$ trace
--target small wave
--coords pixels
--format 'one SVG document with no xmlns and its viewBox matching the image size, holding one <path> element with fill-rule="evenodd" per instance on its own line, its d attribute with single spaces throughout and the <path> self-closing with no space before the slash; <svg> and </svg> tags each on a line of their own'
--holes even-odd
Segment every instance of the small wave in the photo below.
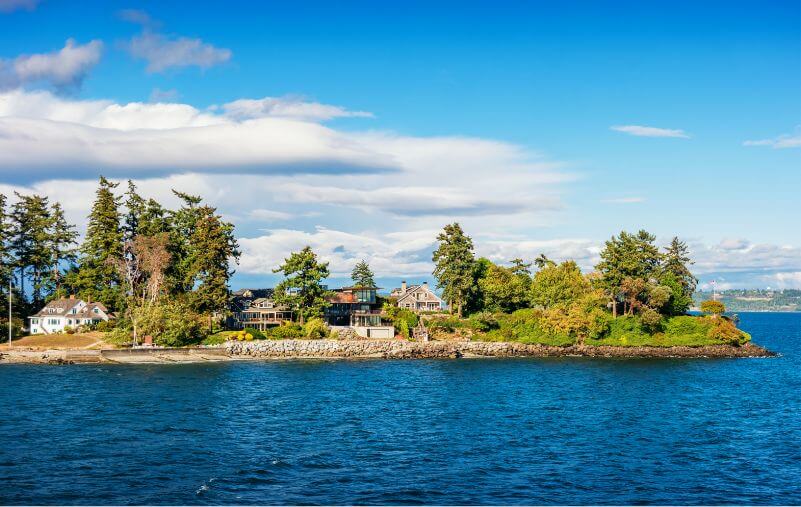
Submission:
<svg viewBox="0 0 801 507">
<path fill-rule="evenodd" d="M 201 495 L 210 489 L 211 485 L 211 484 L 217 479 L 213 477 L 206 481 L 196 490 L 195 494 L 199 496 L 200 495 Z"/>
</svg>

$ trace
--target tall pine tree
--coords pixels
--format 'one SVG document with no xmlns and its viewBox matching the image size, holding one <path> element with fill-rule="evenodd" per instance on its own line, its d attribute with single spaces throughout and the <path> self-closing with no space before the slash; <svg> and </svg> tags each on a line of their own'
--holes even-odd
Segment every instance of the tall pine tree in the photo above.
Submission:
<svg viewBox="0 0 801 507">
<path fill-rule="evenodd" d="M 196 312 L 209 314 L 211 327 L 211 313 L 224 311 L 228 303 L 229 295 L 228 283 L 233 272 L 230 268 L 230 260 L 238 261 L 239 256 L 238 245 L 235 238 L 233 225 L 225 222 L 216 213 L 216 209 L 208 206 L 197 207 L 199 217 L 195 224 L 193 235 L 190 239 L 190 269 L 195 288 L 192 298 Z"/>
<path fill-rule="evenodd" d="M 78 235 L 74 225 L 69 224 L 66 220 L 63 209 L 59 203 L 53 203 L 51 210 L 49 233 L 50 250 L 52 255 L 52 268 L 50 274 L 50 282 L 58 296 L 65 296 L 61 288 L 62 275 L 61 272 L 62 268 L 68 268 L 76 263 L 77 257 L 77 253 L 76 248 Z"/>
<path fill-rule="evenodd" d="M 285 259 L 283 264 L 274 270 L 275 274 L 281 272 L 286 278 L 275 287 L 274 296 L 276 303 L 289 306 L 298 316 L 302 325 L 308 318 L 321 315 L 328 304 L 326 297 L 328 293 L 323 287 L 321 282 L 330 275 L 327 262 L 318 262 L 316 255 L 309 246 L 305 246 L 300 252 L 292 252 L 290 257 Z"/>
<path fill-rule="evenodd" d="M 86 235 L 81 248 L 82 258 L 73 283 L 81 296 L 92 301 L 100 301 L 113 310 L 119 310 L 123 300 L 120 285 L 120 279 L 116 266 L 123 256 L 123 233 L 121 225 L 120 198 L 114 192 L 118 185 L 101 176 L 93 205 L 89 216 Z"/>
<path fill-rule="evenodd" d="M 12 213 L 13 229 L 10 245 L 16 259 L 15 265 L 18 270 L 18 284 L 21 295 L 25 300 L 26 296 L 25 288 L 27 280 L 31 283 L 30 302 L 33 308 L 37 309 L 44 303 L 45 297 L 52 289 L 52 274 L 53 258 L 51 232 L 52 217 L 47 197 L 36 195 L 27 196 L 16 193 L 18 200 L 14 205 Z"/>
<path fill-rule="evenodd" d="M 351 274 L 352 280 L 355 286 L 364 287 L 375 287 L 374 274 L 365 260 L 360 260 L 354 267 Z"/>
<path fill-rule="evenodd" d="M 443 295 L 452 311 L 456 309 L 458 316 L 462 316 L 464 307 L 474 283 L 473 273 L 475 260 L 474 259 L 472 239 L 464 233 L 459 223 L 453 223 L 445 226 L 443 232 L 438 235 L 439 246 L 433 254 L 433 260 L 435 267 L 433 273 L 438 281 L 438 287 L 443 289 Z"/>
</svg>

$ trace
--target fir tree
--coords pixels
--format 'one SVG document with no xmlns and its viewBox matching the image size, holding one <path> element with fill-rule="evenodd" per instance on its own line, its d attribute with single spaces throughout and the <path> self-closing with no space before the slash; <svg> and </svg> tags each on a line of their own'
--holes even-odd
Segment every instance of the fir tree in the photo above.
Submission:
<svg viewBox="0 0 801 507">
<path fill-rule="evenodd" d="M 66 295 L 59 291 L 62 277 L 61 273 L 62 263 L 73 265 L 77 259 L 77 253 L 76 248 L 78 235 L 74 225 L 68 224 L 65 218 L 63 209 L 59 203 L 54 203 L 51 209 L 50 236 L 50 247 L 53 257 L 52 261 L 51 282 L 59 296 Z"/>
<path fill-rule="evenodd" d="M 438 287 L 443 289 L 443 295 L 452 310 L 456 308 L 457 314 L 461 317 L 471 289 L 474 284 L 473 270 L 474 266 L 473 242 L 469 236 L 465 235 L 461 227 L 457 222 L 445 226 L 444 231 L 438 235 L 439 247 L 433 254 L 433 260 L 435 264 L 434 275 L 438 281 Z"/>
<path fill-rule="evenodd" d="M 140 232 L 141 222 L 147 207 L 146 201 L 137 193 L 136 186 L 132 180 L 128 180 L 128 189 L 125 195 L 125 205 L 126 211 L 122 228 L 124 241 L 132 241 Z"/>
<path fill-rule="evenodd" d="M 45 296 L 52 289 L 51 280 L 51 273 L 54 255 L 52 250 L 51 229 L 52 217 L 47 197 L 37 195 L 25 196 L 17 193 L 18 200 L 14 205 L 12 214 L 13 230 L 10 245 L 16 259 L 16 266 L 19 271 L 19 285 L 21 296 L 25 299 L 25 281 L 30 279 L 31 291 L 30 301 L 33 307 L 37 308 L 43 304 Z"/>
<path fill-rule="evenodd" d="M 275 273 L 282 273 L 286 278 L 275 287 L 274 299 L 276 303 L 289 306 L 298 315 L 301 325 L 310 317 L 320 316 L 328 305 L 326 298 L 328 293 L 323 287 L 321 282 L 330 275 L 327 262 L 321 263 L 317 261 L 317 257 L 310 247 L 306 246 L 299 252 L 292 252 L 289 258 L 285 259 L 283 264 L 274 270 Z"/>
<path fill-rule="evenodd" d="M 201 313 L 208 313 L 211 319 L 211 312 L 218 312 L 224 310 L 228 303 L 229 293 L 228 281 L 233 273 L 230 269 L 231 260 L 238 261 L 239 255 L 238 247 L 234 233 L 233 225 L 222 221 L 214 208 L 204 206 L 197 209 L 199 218 L 195 224 L 193 235 L 191 239 L 190 263 L 191 275 L 194 280 L 196 288 L 193 295 L 195 310 Z"/>
<path fill-rule="evenodd" d="M 123 257 L 123 234 L 121 225 L 120 198 L 114 194 L 114 190 L 118 185 L 101 176 L 95 200 L 88 218 L 87 232 L 81 248 L 82 259 L 73 284 L 85 299 L 102 302 L 113 310 L 119 310 L 122 298 L 119 275 L 116 266 Z"/>
<path fill-rule="evenodd" d="M 637 234 L 631 234 L 624 231 L 606 242 L 604 250 L 600 254 L 601 262 L 595 267 L 601 277 L 599 284 L 604 289 L 612 304 L 613 314 L 617 316 L 617 305 L 624 292 L 623 287 L 624 282 L 628 279 L 639 280 L 646 283 L 658 275 L 662 258 L 658 248 L 654 243 L 656 237 L 641 229 Z M 639 282 L 627 282 L 630 286 Z M 631 290 L 624 291 L 630 294 Z"/>
<path fill-rule="evenodd" d="M 686 313 L 693 303 L 693 294 L 696 289 L 698 280 L 692 273 L 688 266 L 693 264 L 689 254 L 689 250 L 686 244 L 677 237 L 673 237 L 669 246 L 665 248 L 665 252 L 663 256 L 662 273 L 660 277 L 660 283 L 671 290 L 671 297 L 665 308 L 669 315 L 680 315 Z"/>
<path fill-rule="evenodd" d="M 355 286 L 362 287 L 375 287 L 374 274 L 365 260 L 360 260 L 354 267 L 351 274 L 352 280 Z"/>
<path fill-rule="evenodd" d="M 194 287 L 194 282 L 191 264 L 193 260 L 191 254 L 192 248 L 190 239 L 194 237 L 196 225 L 201 216 L 198 206 L 202 200 L 199 196 L 194 196 L 174 190 L 174 194 L 183 201 L 183 205 L 178 210 L 169 212 L 170 230 L 170 251 L 172 262 L 167 275 L 169 288 L 173 294 L 182 294 L 192 291 Z"/>
</svg>

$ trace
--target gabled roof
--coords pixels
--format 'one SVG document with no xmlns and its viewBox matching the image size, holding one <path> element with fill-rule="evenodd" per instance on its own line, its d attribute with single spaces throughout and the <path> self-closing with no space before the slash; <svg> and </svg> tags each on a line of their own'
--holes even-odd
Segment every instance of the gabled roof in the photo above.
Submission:
<svg viewBox="0 0 801 507">
<path fill-rule="evenodd" d="M 409 297 L 419 289 L 421 289 L 441 303 L 444 301 L 425 284 L 419 284 L 417 285 L 408 286 L 406 292 L 398 296 L 397 302 L 399 303 L 405 299 Z M 399 294 L 401 289 L 396 289 Z"/>
<path fill-rule="evenodd" d="M 59 298 L 48 303 L 40 310 L 31 317 L 44 317 L 51 316 L 49 317 L 65 315 L 75 306 L 82 302 L 82 300 L 71 298 Z M 56 312 L 50 313 L 48 309 L 55 309 Z M 62 312 L 58 312 L 59 308 Z"/>
</svg>

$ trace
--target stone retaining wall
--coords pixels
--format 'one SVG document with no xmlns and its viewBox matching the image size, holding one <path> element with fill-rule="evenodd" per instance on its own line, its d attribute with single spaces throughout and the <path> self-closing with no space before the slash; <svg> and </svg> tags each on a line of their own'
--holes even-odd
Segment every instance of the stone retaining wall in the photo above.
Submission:
<svg viewBox="0 0 801 507">
<path fill-rule="evenodd" d="M 636 358 L 641 357 L 768 357 L 776 354 L 758 346 L 749 344 L 742 347 L 736 347 L 723 345 L 699 347 L 609 347 L 579 346 L 559 347 L 506 342 L 449 341 L 413 342 L 398 340 L 262 340 L 247 342 L 226 342 L 224 347 L 231 356 L 238 357 L 269 358 L 445 358 L 472 357 L 567 357 L 571 356 Z"/>
</svg>

